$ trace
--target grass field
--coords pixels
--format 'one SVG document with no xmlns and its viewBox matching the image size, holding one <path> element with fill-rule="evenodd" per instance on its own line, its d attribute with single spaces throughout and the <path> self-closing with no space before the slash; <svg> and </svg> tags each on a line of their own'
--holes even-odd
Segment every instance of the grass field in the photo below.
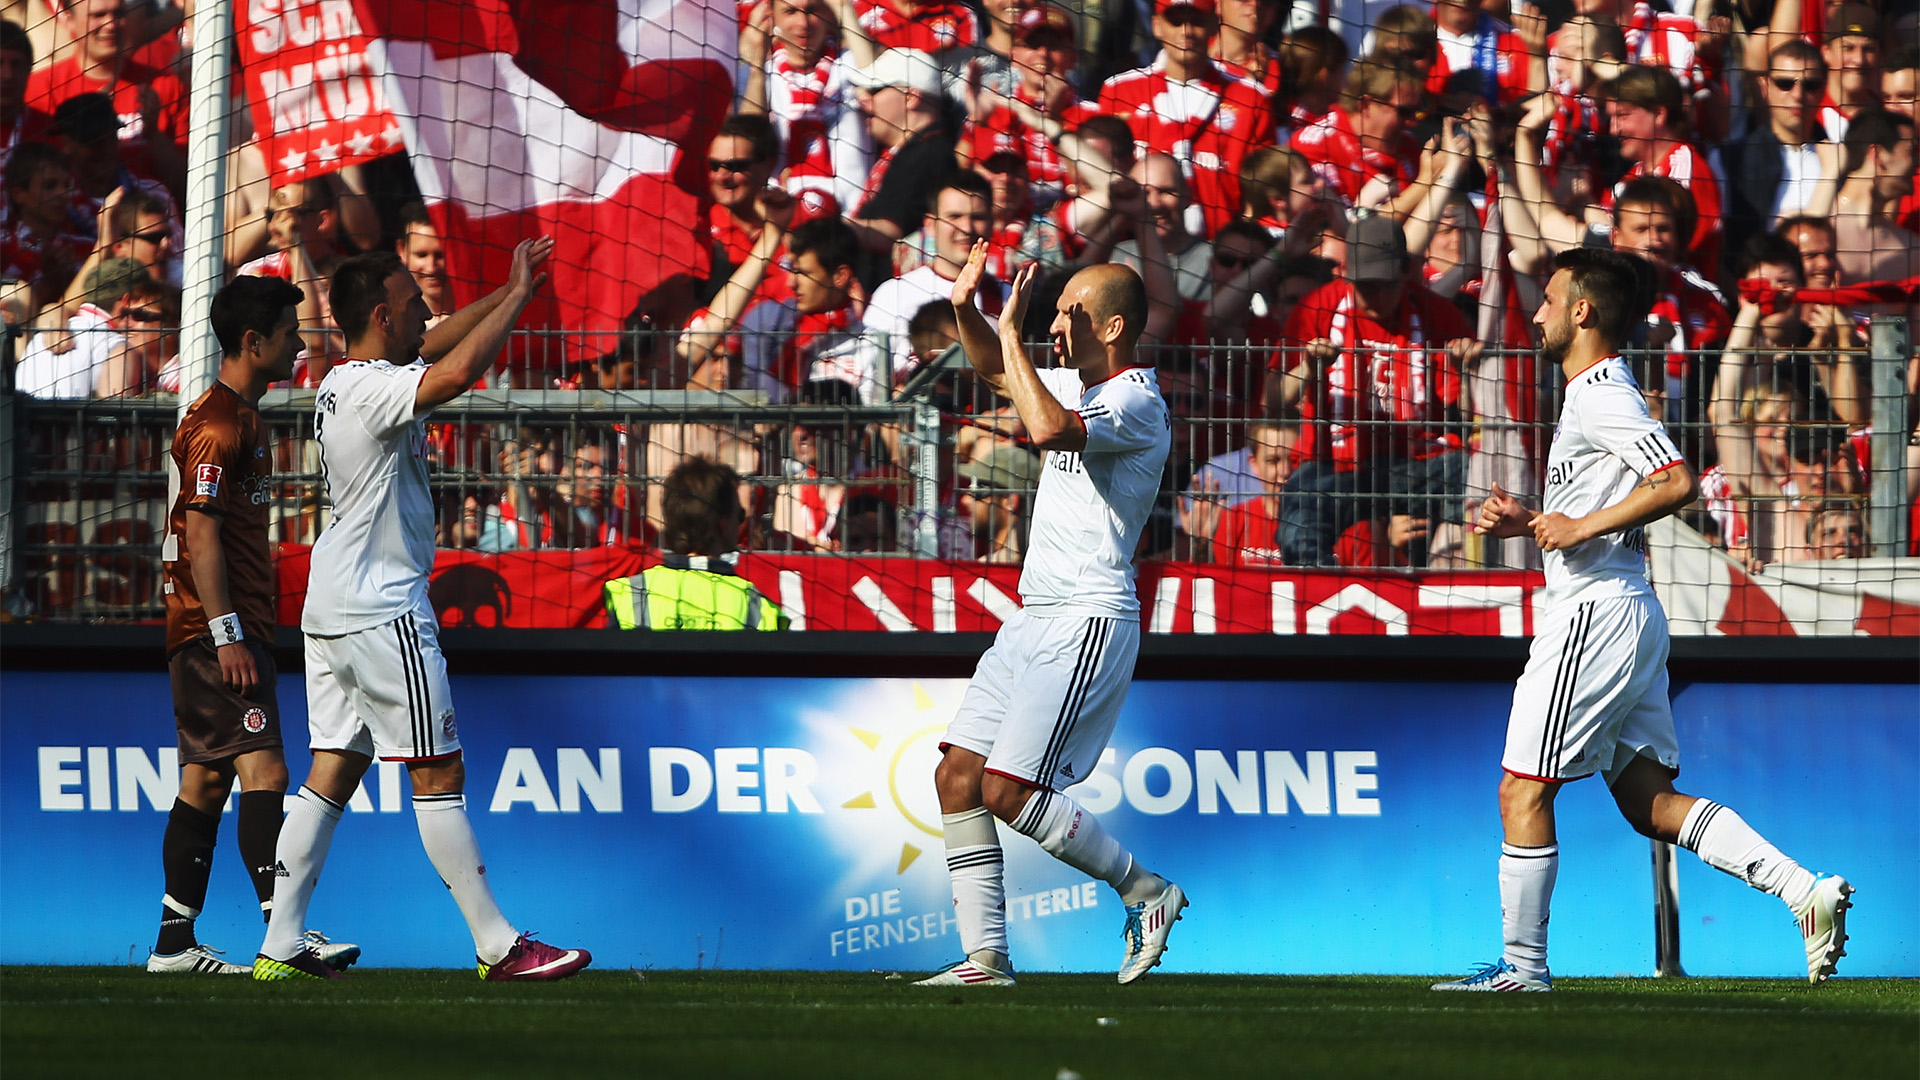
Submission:
<svg viewBox="0 0 1920 1080">
<path fill-rule="evenodd" d="M 1123 989 L 1108 975 L 1024 975 L 1015 989 L 922 990 L 883 973 L 597 971 L 557 984 L 488 986 L 467 971 L 368 970 L 340 983 L 269 984 L 147 974 L 136 968 L 0 968 L 0 1067 L 6 1078 L 192 1076 L 304 1077 L 407 1076 L 881 1077 L 1061 1080 L 1125 1077 L 1478 1076 L 1506 1080 L 1534 1077 L 1827 1077 L 1849 1080 L 1920 1075 L 1920 982 L 1845 978 L 1817 988 L 1790 981 L 1567 979 L 1553 995 L 1436 995 L 1423 979 L 1356 977 L 1215 977 L 1160 975 Z"/>
</svg>

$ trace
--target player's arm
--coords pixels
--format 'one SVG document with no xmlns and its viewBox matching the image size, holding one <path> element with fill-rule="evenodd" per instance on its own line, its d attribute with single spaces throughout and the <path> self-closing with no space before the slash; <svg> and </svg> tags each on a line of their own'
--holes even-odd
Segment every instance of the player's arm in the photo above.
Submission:
<svg viewBox="0 0 1920 1080">
<path fill-rule="evenodd" d="M 1529 524 L 1542 550 L 1548 551 L 1573 547 L 1593 538 L 1645 525 L 1674 513 L 1694 500 L 1698 494 L 1698 481 L 1684 461 L 1676 461 L 1647 476 L 1620 502 L 1576 519 L 1557 513 L 1537 515 Z"/>
<path fill-rule="evenodd" d="M 223 682 L 243 694 L 258 686 L 259 677 L 253 655 L 239 639 L 239 622 L 230 596 L 220 532 L 221 519 L 218 513 L 190 505 L 185 514 L 185 538 L 190 558 L 190 569 L 196 590 L 212 631 Z"/>
<path fill-rule="evenodd" d="M 984 265 L 987 248 L 987 241 L 977 241 L 960 273 L 956 277 L 950 295 L 956 318 L 961 345 L 969 362 L 981 379 L 997 393 L 1005 395 L 1005 366 L 998 337 L 994 328 L 975 304 L 975 296 L 984 273 Z"/>
<path fill-rule="evenodd" d="M 1078 452 L 1086 447 L 1088 440 L 1087 424 L 1078 414 L 1061 403 L 1041 380 L 1026 350 L 1021 331 L 1039 265 L 1029 264 L 1016 274 L 999 320 L 1000 351 L 1004 364 L 1003 385 L 1034 445 L 1040 449 Z M 973 258 L 984 258 L 985 248 L 983 242 L 976 245 Z M 1077 306 L 1070 317 L 1077 319 L 1087 317 Z"/>
<path fill-rule="evenodd" d="M 414 415 L 426 414 L 464 392 L 492 366 L 512 328 L 546 275 L 536 269 L 550 256 L 554 242 L 547 236 L 520 242 L 515 248 L 509 280 L 500 292 L 505 294 L 448 353 L 429 367 L 416 388 Z"/>
<path fill-rule="evenodd" d="M 474 303 L 450 313 L 426 334 L 420 350 L 421 358 L 431 364 L 445 357 L 460 341 L 466 337 L 505 299 L 508 287 L 502 286 Z"/>
</svg>

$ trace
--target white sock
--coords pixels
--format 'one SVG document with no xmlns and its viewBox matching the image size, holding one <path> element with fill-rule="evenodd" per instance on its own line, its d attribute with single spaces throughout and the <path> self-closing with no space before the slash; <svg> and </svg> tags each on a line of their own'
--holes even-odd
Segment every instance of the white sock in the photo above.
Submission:
<svg viewBox="0 0 1920 1080">
<path fill-rule="evenodd" d="M 500 911 L 485 876 L 485 868 L 461 793 L 443 794 L 415 794 L 412 799 L 417 825 L 426 853 L 466 919 L 475 944 L 477 957 L 490 965 L 506 957 L 519 935 Z"/>
<path fill-rule="evenodd" d="M 1035 791 L 1011 827 L 1036 840 L 1044 850 L 1066 864 L 1114 887 L 1129 906 L 1150 899 L 1166 888 L 1165 880 L 1138 867 L 1130 854 L 1104 828 L 1097 818 L 1064 794 L 1044 789 Z"/>
<path fill-rule="evenodd" d="M 328 854 L 333 833 L 345 808 L 304 786 L 287 802 L 288 812 L 277 841 L 274 894 L 266 935 L 259 952 L 276 960 L 289 960 L 303 950 L 306 918 L 314 888 Z"/>
<path fill-rule="evenodd" d="M 1557 876 L 1558 854 L 1557 843 L 1533 848 L 1503 843 L 1498 876 L 1501 901 L 1506 961 L 1527 978 L 1542 979 L 1548 976 L 1547 955 L 1548 926 L 1552 893 Z"/>
<path fill-rule="evenodd" d="M 1007 934 L 1004 889 L 1004 860 L 993 816 L 984 806 L 960 813 L 942 815 L 943 834 L 958 931 L 963 951 L 970 956 L 982 951 L 996 953 L 1004 964 L 1009 951 Z"/>
<path fill-rule="evenodd" d="M 1710 866 L 1743 880 L 1752 887 L 1780 898 L 1796 911 L 1805 904 L 1814 886 L 1814 875 L 1760 836 L 1732 809 L 1705 799 L 1696 799 L 1679 830 L 1679 844 L 1695 853 Z"/>
</svg>

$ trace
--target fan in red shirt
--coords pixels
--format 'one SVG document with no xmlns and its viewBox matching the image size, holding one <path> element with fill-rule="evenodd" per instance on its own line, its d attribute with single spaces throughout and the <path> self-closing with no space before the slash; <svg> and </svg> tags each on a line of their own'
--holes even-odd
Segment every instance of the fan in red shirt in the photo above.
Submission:
<svg viewBox="0 0 1920 1080">
<path fill-rule="evenodd" d="M 1078 58 L 1072 16 L 1055 4 L 1043 4 L 1023 10 L 1015 23 L 1011 58 L 1019 81 L 1013 94 L 1016 100 L 1059 122 L 1066 131 L 1074 131 L 1089 118 L 1102 114 L 1096 106 L 1078 99 L 1071 80 Z M 1009 149 L 1023 154 L 1036 201 L 1046 207 L 1064 196 L 1070 179 L 1056 147 L 1047 136 L 1023 123 L 1008 100 L 982 93 L 978 119 L 970 119 L 962 130 L 957 149 L 963 166 L 982 162 Z"/>
<path fill-rule="evenodd" d="M 1703 372 L 1689 354 L 1718 348 L 1727 338 L 1733 322 L 1716 287 L 1682 263 L 1681 238 L 1688 221 L 1685 193 L 1675 182 L 1656 177 L 1640 177 L 1623 183 L 1616 196 L 1610 240 L 1614 250 L 1646 258 L 1659 276 L 1656 298 L 1648 317 L 1645 347 L 1666 351 L 1667 421 L 1685 419 L 1681 409 L 1706 399 L 1701 386 Z"/>
<path fill-rule="evenodd" d="M 1403 229 L 1389 218 L 1371 214 L 1357 222 L 1348 236 L 1347 280 L 1333 282 L 1306 296 L 1289 317 L 1283 340 L 1270 365 L 1267 395 L 1268 412 L 1298 406 L 1304 422 L 1282 515 L 1281 544 L 1286 563 L 1297 566 L 1331 565 L 1337 538 L 1358 520 L 1385 516 L 1382 498 L 1391 495 L 1397 508 L 1432 521 L 1462 519 L 1466 460 L 1463 442 L 1453 426 L 1460 401 L 1462 367 L 1476 357 L 1479 347 L 1458 308 L 1409 280 L 1411 269 Z"/>
<path fill-rule="evenodd" d="M 1606 108 L 1612 133 L 1618 138 L 1622 157 L 1634 163 L 1622 183 L 1647 174 L 1670 179 L 1686 188 L 1693 198 L 1695 211 L 1693 229 L 1687 242 L 1688 262 L 1710 280 L 1717 278 L 1722 236 L 1720 187 L 1705 154 L 1689 142 L 1681 88 L 1674 76 L 1665 69 L 1636 65 L 1626 68 L 1607 88 Z M 1610 194 L 1617 199 L 1619 187 Z"/>
<path fill-rule="evenodd" d="M 747 259 L 764 224 L 755 200 L 767 189 L 779 157 L 779 141 L 771 121 L 763 114 L 736 114 L 727 118 L 710 144 L 708 158 L 709 194 L 713 201 L 709 209 L 709 232 L 714 248 L 713 268 L 715 281 L 722 281 Z M 767 274 L 761 283 L 753 299 L 780 301 L 792 296 L 785 274 Z M 785 256 L 784 244 L 775 256 L 776 266 Z"/>
<path fill-rule="evenodd" d="M 1278 56 L 1267 46 L 1272 28 L 1282 11 L 1282 5 L 1276 0 L 1218 0 L 1221 21 L 1219 33 L 1211 46 L 1210 55 L 1218 67 L 1227 74 L 1259 86 L 1268 96 L 1270 101 L 1275 101 L 1283 82 L 1281 66 Z"/>
<path fill-rule="evenodd" d="M 1515 30 L 1467 0 L 1435 0 L 1431 14 L 1437 26 L 1438 55 L 1427 77 L 1427 92 L 1438 101 L 1452 93 L 1476 96 L 1493 105 L 1512 105 L 1530 92 L 1531 62 L 1528 45 Z"/>
<path fill-rule="evenodd" d="M 1298 421 L 1262 421 L 1247 426 L 1248 469 L 1261 484 L 1262 494 L 1227 507 L 1204 492 L 1196 492 L 1188 524 L 1198 539 L 1210 541 L 1207 551 L 1196 551 L 1196 560 L 1239 566 L 1284 566 L 1279 537 L 1283 490 L 1294 469 L 1293 457 L 1300 430 Z"/>
<path fill-rule="evenodd" d="M 1152 22 L 1154 34 L 1163 49 L 1151 66 L 1117 74 L 1105 82 L 1099 98 L 1099 111 L 1119 116 L 1131 124 L 1141 148 L 1174 157 L 1188 178 L 1194 201 L 1202 210 L 1209 235 L 1235 217 L 1240 203 L 1237 172 L 1250 149 L 1274 142 L 1275 124 L 1264 90 L 1223 73 L 1207 56 L 1209 43 L 1219 25 L 1214 0 L 1159 0 Z"/>
<path fill-rule="evenodd" d="M 1325 136 L 1304 139 L 1297 132 L 1293 145 L 1350 205 L 1357 204 L 1367 182 L 1377 176 L 1388 179 L 1396 201 L 1417 178 L 1421 150 L 1408 131 L 1418 117 L 1424 90 L 1411 66 L 1362 61 L 1350 74 L 1342 104 L 1330 110 Z"/>
<path fill-rule="evenodd" d="M 855 7 L 859 22 L 873 41 L 877 51 L 899 48 L 914 49 L 937 56 L 953 48 L 974 44 L 982 36 L 975 13 L 967 4 L 950 0 L 922 3 L 911 0 L 856 0 Z"/>
<path fill-rule="evenodd" d="M 72 0 L 57 16 L 76 41 L 77 49 L 66 58 L 31 74 L 26 95 L 28 106 L 51 115 L 60 103 L 78 94 L 98 92 L 109 95 L 121 122 L 122 158 L 134 172 L 161 180 L 177 194 L 184 189 L 186 159 L 184 141 L 187 128 L 186 93 L 179 79 L 168 70 L 145 67 L 131 57 L 137 46 L 128 32 L 128 0 Z"/>
</svg>

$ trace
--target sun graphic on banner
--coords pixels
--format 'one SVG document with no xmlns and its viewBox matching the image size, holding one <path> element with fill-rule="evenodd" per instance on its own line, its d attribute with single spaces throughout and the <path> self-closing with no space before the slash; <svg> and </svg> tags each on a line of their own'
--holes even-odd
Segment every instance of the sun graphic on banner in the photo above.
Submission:
<svg viewBox="0 0 1920 1080">
<path fill-rule="evenodd" d="M 966 685 L 962 680 L 927 683 L 911 682 L 911 709 L 901 709 L 900 682 L 880 690 L 886 701 L 876 701 L 867 693 L 857 692 L 835 702 L 832 719 L 818 714 L 809 718 L 811 725 L 834 746 L 826 774 L 839 777 L 856 791 L 837 801 L 840 810 L 875 814 L 853 832 L 862 836 L 863 855 L 871 858 L 887 833 L 899 844 L 894 875 L 904 875 L 928 847 L 938 845 L 942 834 L 933 772 L 940 758 L 939 741 Z"/>
</svg>

